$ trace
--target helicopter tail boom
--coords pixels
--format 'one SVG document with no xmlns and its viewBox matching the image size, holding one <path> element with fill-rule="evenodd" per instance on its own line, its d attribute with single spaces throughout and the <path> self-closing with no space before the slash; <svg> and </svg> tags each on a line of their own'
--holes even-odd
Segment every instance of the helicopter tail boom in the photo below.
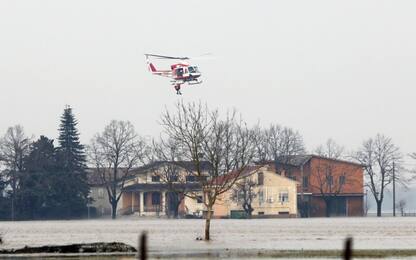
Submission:
<svg viewBox="0 0 416 260">
<path fill-rule="evenodd" d="M 151 72 L 157 72 L 156 67 L 151 63 L 149 63 L 149 68 Z"/>
</svg>

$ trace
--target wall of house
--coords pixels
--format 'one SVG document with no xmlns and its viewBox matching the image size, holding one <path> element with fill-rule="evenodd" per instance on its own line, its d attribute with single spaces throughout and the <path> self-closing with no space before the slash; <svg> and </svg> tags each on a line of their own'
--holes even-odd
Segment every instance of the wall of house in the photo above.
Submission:
<svg viewBox="0 0 416 260">
<path fill-rule="evenodd" d="M 134 211 L 138 211 L 139 206 L 140 202 L 140 196 L 138 192 L 132 192 L 125 191 L 122 195 L 118 204 L 117 210 L 118 214 L 122 214 L 122 215 L 131 213 Z"/>
<path fill-rule="evenodd" d="M 277 170 L 274 169 L 276 169 L 274 164 L 270 164 L 269 166 L 271 171 L 277 172 L 281 176 L 289 178 L 297 182 L 297 192 L 300 193 L 303 188 L 303 192 L 308 192 L 308 187 L 303 187 L 302 182 L 302 176 L 309 176 L 310 174 L 310 167 L 309 163 L 306 163 L 303 167 L 303 175 L 301 169 L 302 168 L 289 165 L 284 166 L 280 165 L 278 166 Z"/>
<path fill-rule="evenodd" d="M 182 212 L 181 213 L 185 215 L 194 215 L 198 216 L 201 215 L 202 217 L 202 213 L 205 209 L 204 203 L 198 203 L 196 199 L 185 197 L 182 203 L 183 203 L 182 207 L 181 209 L 181 205 L 179 209 L 181 210 L 182 208 Z M 201 191 L 200 196 L 202 196 L 202 192 Z"/>
<path fill-rule="evenodd" d="M 357 196 L 355 197 L 349 197 L 347 201 L 348 215 L 349 216 L 363 216 L 364 214 L 364 197 L 362 196 Z"/>
<path fill-rule="evenodd" d="M 286 166 L 284 170 L 282 165 L 278 167 L 277 172 L 295 180 L 298 182 L 298 192 L 302 192 L 302 175 L 308 177 L 308 185 L 303 190 L 306 193 L 320 193 L 319 187 L 321 186 L 318 178 L 318 171 L 324 169 L 326 165 L 330 165 L 334 180 L 337 182 L 340 176 L 346 173 L 346 184 L 343 185 L 341 193 L 357 193 L 362 194 L 364 188 L 363 184 L 364 180 L 363 167 L 357 164 L 339 160 L 334 160 L 318 157 L 312 157 L 303 167 L 303 175 L 300 167 Z M 270 163 L 270 167 L 274 170 L 274 165 Z"/>
<path fill-rule="evenodd" d="M 260 170 L 264 175 L 264 184 L 256 187 L 254 189 L 256 196 L 253 200 L 252 205 L 254 210 L 252 213 L 253 216 L 261 215 L 272 216 L 283 215 L 297 216 L 297 201 L 296 182 L 287 178 L 278 175 L 273 171 L 264 168 Z M 242 203 L 232 199 L 232 193 L 235 192 L 231 189 L 219 198 L 214 206 L 214 217 L 220 218 L 230 216 L 232 210 L 240 211 L 243 210 Z M 279 193 L 287 190 L 289 198 L 287 202 L 279 202 Z M 254 173 L 248 177 L 257 182 L 258 178 L 258 173 Z"/>
<path fill-rule="evenodd" d="M 109 215 L 111 214 L 111 206 L 109 202 L 108 195 L 105 187 L 94 186 L 92 187 L 91 188 L 90 197 L 93 198 L 92 207 L 95 208 L 96 213 L 95 211 L 97 217 Z"/>
<path fill-rule="evenodd" d="M 214 213 L 213 217 L 220 218 L 224 217 L 228 217 L 232 208 L 231 204 L 233 203 L 230 198 L 231 194 L 231 192 L 227 192 L 218 196 L 217 200 L 213 207 L 213 211 Z M 237 209 L 242 210 L 242 206 Z"/>
<path fill-rule="evenodd" d="M 344 216 L 363 216 L 363 196 L 344 196 L 346 200 L 346 215 Z M 321 198 L 323 197 L 315 196 L 311 198 L 310 215 L 312 217 L 326 217 L 326 206 L 325 201 Z"/>
<path fill-rule="evenodd" d="M 364 178 L 363 167 L 360 165 L 340 160 L 333 160 L 316 156 L 312 156 L 310 160 L 303 165 L 303 174 L 301 170 L 301 167 L 289 166 L 284 167 L 279 164 L 277 172 L 295 180 L 298 181 L 298 193 L 304 192 L 307 195 L 314 194 L 309 204 L 309 209 L 310 216 L 319 217 L 325 216 L 325 211 L 326 207 L 324 201 L 319 196 L 321 192 L 328 193 L 332 192 L 347 197 L 348 216 L 362 216 L 363 212 L 362 208 L 363 204 Z M 329 169 L 333 177 L 333 184 L 331 188 L 325 180 L 322 182 L 326 175 L 325 168 Z M 340 176 L 345 175 L 345 184 L 339 186 Z M 304 188 L 302 176 L 306 176 L 308 179 L 308 183 Z M 269 165 L 274 168 L 273 164 Z"/>
<path fill-rule="evenodd" d="M 312 197 L 310 201 L 310 217 L 325 217 L 326 213 L 326 207 L 325 203 L 323 199 L 319 197 Z"/>
<path fill-rule="evenodd" d="M 320 188 L 323 186 L 319 179 L 319 175 L 323 177 L 325 175 L 324 170 L 329 167 L 333 178 L 335 189 L 338 189 L 339 185 L 339 180 L 340 176 L 345 175 L 345 184 L 341 188 L 341 193 L 363 193 L 364 186 L 363 185 L 363 170 L 362 166 L 357 165 L 346 162 L 338 161 L 334 161 L 326 159 L 318 158 L 313 157 L 309 163 L 310 167 L 309 182 L 308 192 L 316 193 L 320 193 Z M 323 187 L 324 189 L 328 190 L 328 187 Z"/>
<path fill-rule="evenodd" d="M 119 202 L 120 206 L 121 205 L 120 209 L 122 209 L 131 208 L 132 202 L 132 192 L 123 192 L 123 193 Z"/>
<path fill-rule="evenodd" d="M 142 172 L 131 178 L 125 181 L 125 187 L 139 183 L 154 183 L 156 182 L 152 182 L 152 176 L 156 176 L 157 175 L 161 176 L 161 181 L 156 183 L 164 182 L 163 181 L 164 175 L 163 166 L 159 166 L 162 168 L 157 169 L 149 170 L 145 172 Z M 190 174 L 185 170 L 179 170 L 178 173 L 179 178 L 179 182 L 185 183 L 186 176 Z"/>
</svg>

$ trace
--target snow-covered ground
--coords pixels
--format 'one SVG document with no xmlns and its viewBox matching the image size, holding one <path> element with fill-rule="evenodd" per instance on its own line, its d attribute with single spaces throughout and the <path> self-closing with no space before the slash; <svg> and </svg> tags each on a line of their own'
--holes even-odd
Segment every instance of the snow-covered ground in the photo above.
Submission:
<svg viewBox="0 0 416 260">
<path fill-rule="evenodd" d="M 38 221 L 16 222 L 0 222 L 0 232 L 3 236 L 4 241 L 3 248 L 18 248 L 27 245 L 65 244 L 87 242 L 106 242 L 115 241 L 124 242 L 136 247 L 139 234 L 143 231 L 147 231 L 149 235 L 149 246 L 151 251 L 169 253 L 212 251 L 230 249 L 264 250 L 273 249 L 342 249 L 343 241 L 347 236 L 354 236 L 354 248 L 361 249 L 414 249 L 416 244 L 416 218 L 401 218 L 334 218 L 296 219 L 266 219 L 244 220 L 212 220 L 212 241 L 208 243 L 194 239 L 203 234 L 204 220 L 136 219 L 67 221 Z"/>
</svg>

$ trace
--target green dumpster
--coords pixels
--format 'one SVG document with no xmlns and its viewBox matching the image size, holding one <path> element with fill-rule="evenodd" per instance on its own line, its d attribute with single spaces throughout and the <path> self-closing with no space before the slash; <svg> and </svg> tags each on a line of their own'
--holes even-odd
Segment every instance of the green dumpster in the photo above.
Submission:
<svg viewBox="0 0 416 260">
<path fill-rule="evenodd" d="M 231 210 L 230 214 L 230 218 L 233 219 L 244 219 L 246 218 L 246 214 L 244 210 Z"/>
</svg>

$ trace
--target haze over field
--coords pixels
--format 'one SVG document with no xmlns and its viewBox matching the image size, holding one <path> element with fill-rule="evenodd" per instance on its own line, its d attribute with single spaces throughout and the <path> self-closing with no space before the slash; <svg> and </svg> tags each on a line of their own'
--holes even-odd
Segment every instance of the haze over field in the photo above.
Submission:
<svg viewBox="0 0 416 260">
<path fill-rule="evenodd" d="M 46 221 L 4 222 L 0 223 L 0 228 L 4 233 L 6 243 L 2 246 L 6 248 L 18 248 L 26 245 L 37 246 L 55 243 L 59 241 L 64 244 L 119 241 L 136 246 L 138 234 L 146 230 L 149 234 L 149 247 L 152 253 L 191 253 L 208 251 L 212 252 L 229 250 L 233 250 L 242 252 L 247 251 L 288 250 L 312 249 L 316 250 L 341 249 L 345 238 L 349 236 L 354 236 L 354 249 L 413 249 L 416 241 L 415 229 L 416 224 L 413 218 L 340 218 L 278 219 L 254 219 L 250 220 L 220 219 L 213 220 L 213 239 L 208 244 L 194 239 L 202 233 L 202 220 L 192 220 L 140 219 L 132 217 L 120 220 Z"/>
<path fill-rule="evenodd" d="M 363 140 L 379 132 L 391 137 L 404 154 L 416 151 L 416 123 L 412 116 L 415 106 L 416 29 L 415 2 L 411 1 L 260 1 L 125 1 L 116 3 L 112 1 L 21 1 L 7 0 L 0 2 L 0 108 L 0 133 L 4 133 L 7 127 L 18 123 L 24 126 L 27 133 L 37 135 L 44 134 L 52 138 L 57 136 L 58 119 L 65 104 L 71 105 L 78 119 L 82 142 L 86 143 L 112 119 L 130 120 L 142 135 L 157 136 L 161 129 L 157 122 L 162 111 L 178 100 L 206 102 L 210 107 L 237 108 L 249 123 L 278 123 L 300 130 L 310 151 L 331 137 L 351 150 L 357 148 Z M 183 96 L 178 97 L 167 79 L 154 77 L 148 73 L 143 54 L 147 52 L 164 54 L 196 56 L 207 52 L 214 53 L 215 59 L 195 61 L 203 73 L 204 84 L 183 89 Z M 414 162 L 408 161 L 408 166 L 415 166 Z"/>
</svg>

